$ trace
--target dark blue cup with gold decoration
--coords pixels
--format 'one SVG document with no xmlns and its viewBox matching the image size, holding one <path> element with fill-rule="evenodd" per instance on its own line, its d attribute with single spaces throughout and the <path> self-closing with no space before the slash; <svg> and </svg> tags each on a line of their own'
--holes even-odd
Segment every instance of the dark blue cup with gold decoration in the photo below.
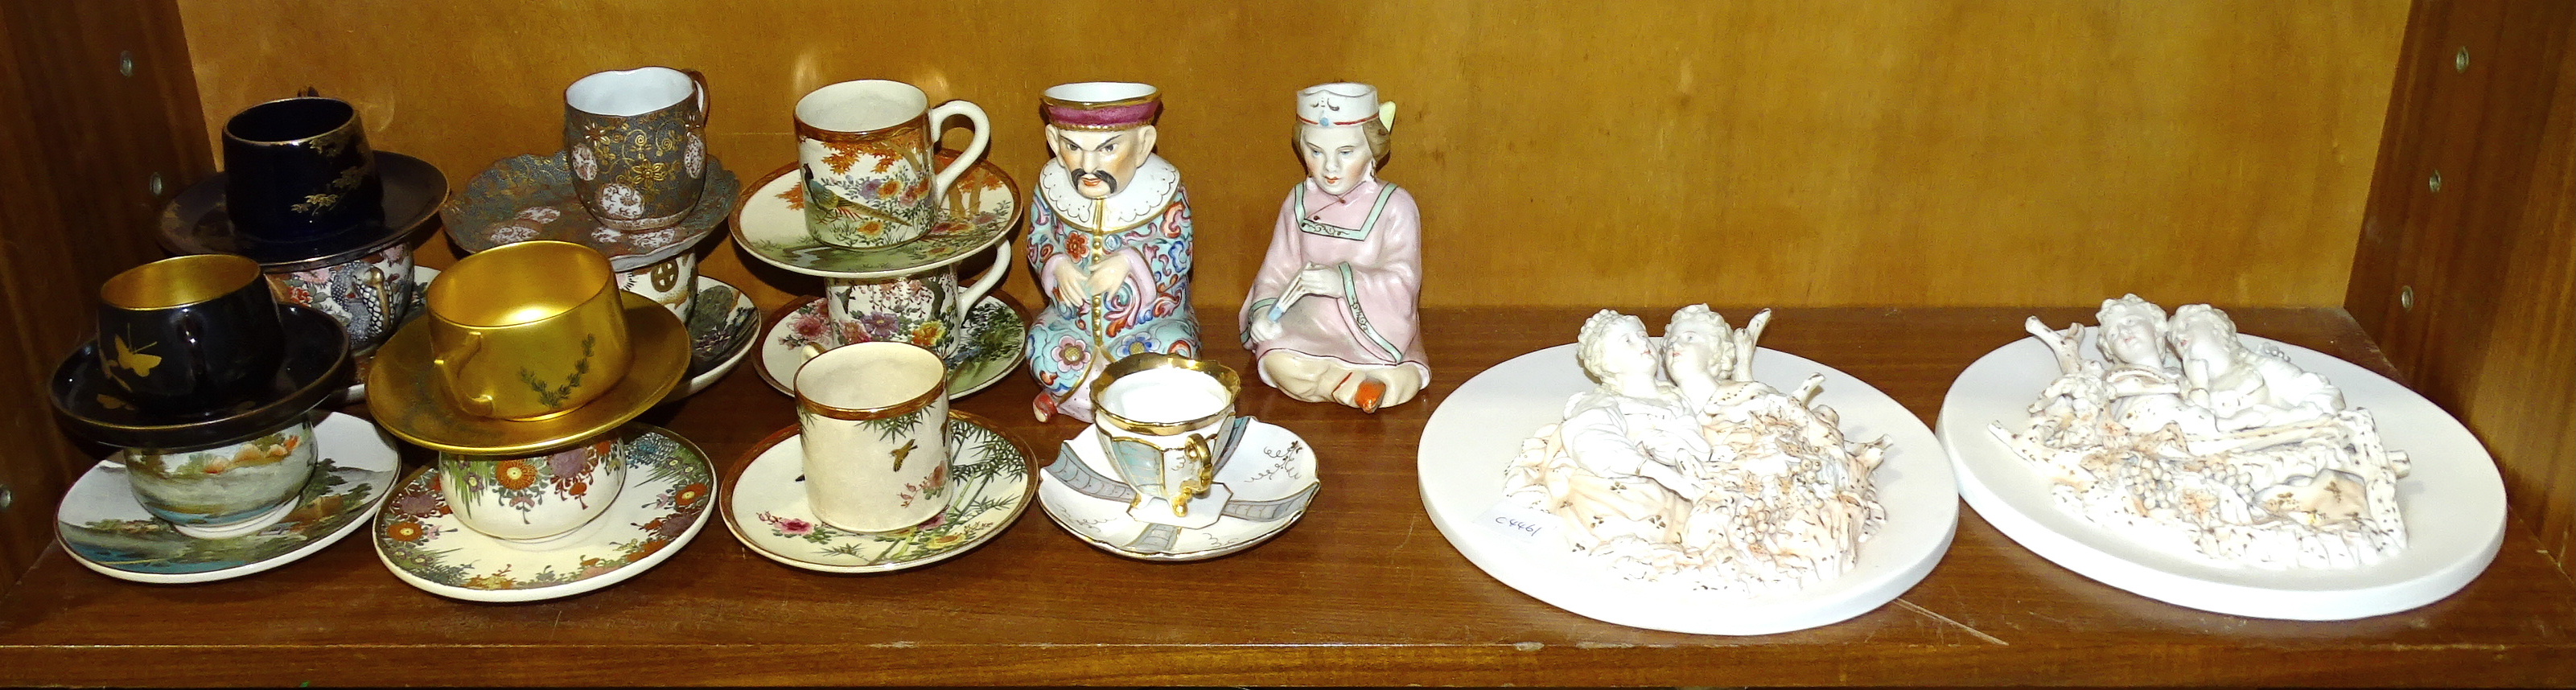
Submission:
<svg viewBox="0 0 2576 690">
<path fill-rule="evenodd" d="M 357 110 L 344 100 L 319 97 L 297 97 L 259 104 L 234 115 L 223 129 L 223 152 L 227 176 L 226 201 L 232 227 L 248 244 L 291 245 L 316 243 L 347 233 L 381 234 L 384 230 L 383 188 L 372 149 L 368 146 Z"/>
<path fill-rule="evenodd" d="M 258 263 L 243 256 L 214 254 L 171 258 L 134 267 L 109 279 L 101 286 L 96 347 L 105 384 L 98 393 L 108 407 L 127 405 L 139 410 L 171 414 L 197 413 L 253 401 L 274 392 L 284 346 L 280 311 Z"/>
</svg>

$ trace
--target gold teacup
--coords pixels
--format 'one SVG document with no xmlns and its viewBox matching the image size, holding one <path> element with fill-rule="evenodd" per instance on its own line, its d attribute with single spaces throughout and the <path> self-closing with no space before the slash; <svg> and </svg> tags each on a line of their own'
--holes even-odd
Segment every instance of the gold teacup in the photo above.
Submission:
<svg viewBox="0 0 2576 690">
<path fill-rule="evenodd" d="M 475 415 L 510 420 L 541 420 L 576 409 L 605 393 L 628 372 L 631 356 L 615 273 L 605 256 L 582 245 L 553 241 L 532 241 L 507 245 L 470 255 L 451 266 L 427 290 L 428 325 L 435 367 L 457 407 Z"/>
</svg>

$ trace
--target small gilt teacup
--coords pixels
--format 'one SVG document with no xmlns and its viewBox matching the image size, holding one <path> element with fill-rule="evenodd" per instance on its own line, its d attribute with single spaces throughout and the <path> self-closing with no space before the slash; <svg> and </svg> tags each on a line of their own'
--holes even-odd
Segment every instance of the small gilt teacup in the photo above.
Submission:
<svg viewBox="0 0 2576 690">
<path fill-rule="evenodd" d="M 501 458 L 441 453 L 438 460 L 439 491 L 464 526 L 512 546 L 542 547 L 571 534 L 608 510 L 624 484 L 625 466 L 615 432 L 590 443 L 539 456 Z"/>
<path fill-rule="evenodd" d="M 318 458 L 310 415 L 297 417 L 286 426 L 249 439 L 202 448 L 175 450 L 128 448 L 122 461 L 135 498 L 149 513 L 171 524 L 180 533 L 205 540 L 251 534 L 278 522 L 290 512 L 308 482 Z"/>
<path fill-rule="evenodd" d="M 990 126 L 985 112 L 975 103 L 956 99 L 931 108 L 927 95 L 915 86 L 896 81 L 864 80 L 837 83 L 817 89 L 800 99 L 794 111 L 808 228 L 819 241 L 836 246 L 865 249 L 893 246 L 923 236 L 936 222 L 939 204 L 949 187 L 980 158 L 989 142 Z M 963 116 L 974 126 L 971 142 L 945 169 L 933 169 L 933 153 L 947 120 Z"/>
<path fill-rule="evenodd" d="M 911 344 L 892 342 L 850 344 L 815 357 L 800 368 L 795 383 L 808 498 L 814 514 L 833 527 L 858 532 L 884 532 L 916 526 L 936 516 L 946 507 L 950 456 L 946 445 L 948 417 L 946 367 L 936 354 Z"/>
<path fill-rule="evenodd" d="M 604 255 L 581 245 L 549 240 L 510 244 L 473 254 L 455 263 L 426 291 L 427 321 L 436 372 L 452 403 L 474 415 L 509 420 L 545 419 L 575 409 L 608 392 L 628 372 L 631 356 L 616 275 Z"/>
<path fill-rule="evenodd" d="M 1139 493 L 1129 515 L 1148 522 L 1205 526 L 1222 506 L 1223 496 L 1214 496 L 1216 468 L 1241 425 L 1234 423 L 1235 403 L 1240 392 L 1239 374 L 1215 362 L 1159 353 L 1141 353 L 1121 359 L 1106 368 L 1090 387 L 1096 414 L 1094 422 L 1104 452 L 1120 479 Z M 1193 502 L 1213 498 L 1218 505 L 1194 506 Z"/>
</svg>

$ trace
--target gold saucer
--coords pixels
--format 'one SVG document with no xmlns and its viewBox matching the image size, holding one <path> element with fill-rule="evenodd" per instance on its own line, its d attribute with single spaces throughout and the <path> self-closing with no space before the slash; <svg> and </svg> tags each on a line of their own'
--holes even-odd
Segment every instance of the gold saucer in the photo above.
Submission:
<svg viewBox="0 0 2576 690">
<path fill-rule="evenodd" d="M 633 359 L 628 373 L 600 398 L 565 413 L 539 420 L 516 421 L 482 417 L 456 408 L 442 379 L 435 372 L 426 319 L 403 326 L 382 346 L 368 375 L 368 404 L 376 422 L 393 435 L 434 450 L 471 455 L 528 455 L 575 443 L 617 428 L 662 401 L 685 374 L 690 362 L 689 335 L 678 317 L 649 298 L 626 291 L 621 296 Z"/>
</svg>

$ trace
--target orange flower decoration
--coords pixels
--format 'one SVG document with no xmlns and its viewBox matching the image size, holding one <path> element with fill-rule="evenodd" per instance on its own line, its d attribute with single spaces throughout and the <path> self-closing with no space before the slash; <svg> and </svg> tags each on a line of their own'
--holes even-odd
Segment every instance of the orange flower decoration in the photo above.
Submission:
<svg viewBox="0 0 2576 690">
<path fill-rule="evenodd" d="M 401 521 L 392 524 L 386 528 L 386 536 L 395 540 L 405 542 L 415 542 L 426 536 L 425 530 L 419 523 L 410 521 Z"/>
<path fill-rule="evenodd" d="M 680 489 L 675 498 L 677 505 L 685 507 L 694 504 L 705 496 L 709 487 L 704 483 L 694 483 Z"/>
<path fill-rule="evenodd" d="M 524 489 L 530 487 L 537 481 L 538 469 L 531 463 L 521 460 L 513 459 L 500 461 L 495 471 L 495 476 L 504 487 L 511 489 Z"/>
</svg>

